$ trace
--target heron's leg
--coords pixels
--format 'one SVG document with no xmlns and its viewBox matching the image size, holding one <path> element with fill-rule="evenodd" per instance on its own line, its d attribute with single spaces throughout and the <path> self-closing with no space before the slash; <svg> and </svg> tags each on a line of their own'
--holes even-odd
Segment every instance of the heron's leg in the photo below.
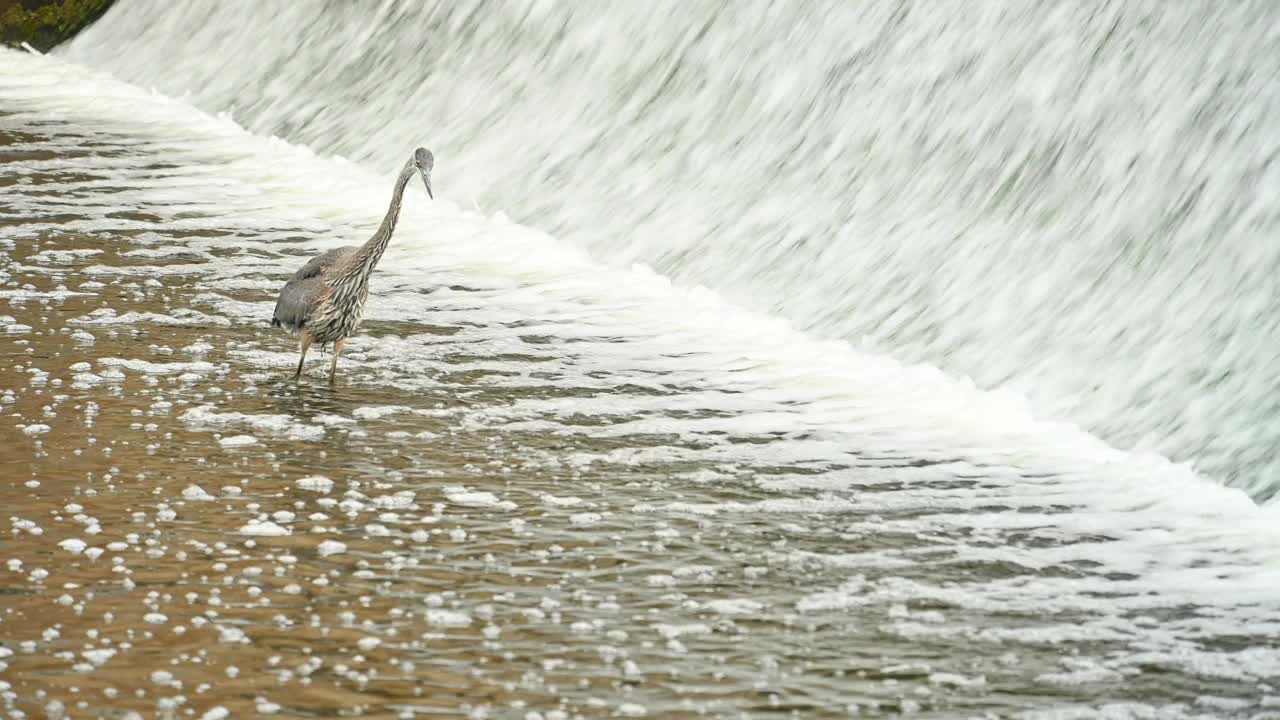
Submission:
<svg viewBox="0 0 1280 720">
<path fill-rule="evenodd" d="M 330 384 L 333 384 L 335 381 L 338 358 L 345 341 L 345 338 L 339 338 L 333 344 L 333 353 L 331 365 L 331 369 L 329 379 Z"/>
<path fill-rule="evenodd" d="M 312 340 L 309 334 L 304 334 L 301 340 L 300 351 L 300 359 L 294 377 L 295 380 L 299 378 L 302 371 L 306 353 L 311 344 Z"/>
</svg>

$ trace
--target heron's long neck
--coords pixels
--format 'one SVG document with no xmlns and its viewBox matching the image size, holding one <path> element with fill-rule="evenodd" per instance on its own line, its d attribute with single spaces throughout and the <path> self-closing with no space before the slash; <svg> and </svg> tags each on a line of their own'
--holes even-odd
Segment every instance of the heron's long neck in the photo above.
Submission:
<svg viewBox="0 0 1280 720">
<path fill-rule="evenodd" d="M 345 269 L 345 274 L 360 275 L 366 278 L 370 275 L 386 248 L 398 222 L 404 190 L 414 171 L 414 164 L 411 159 L 404 167 L 396 180 L 390 205 L 378 229 L 373 235 L 352 257 Z"/>
</svg>

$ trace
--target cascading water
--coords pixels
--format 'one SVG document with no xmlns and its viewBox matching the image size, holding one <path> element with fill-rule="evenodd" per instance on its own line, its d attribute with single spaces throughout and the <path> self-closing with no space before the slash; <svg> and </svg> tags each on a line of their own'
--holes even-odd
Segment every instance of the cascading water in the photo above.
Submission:
<svg viewBox="0 0 1280 720">
<path fill-rule="evenodd" d="M 610 264 L 645 263 L 682 284 L 709 286 L 740 305 L 781 316 L 813 336 L 836 338 L 1026 395 L 1039 415 L 1076 423 L 1121 448 L 1158 452 L 1266 502 L 1280 493 L 1280 321 L 1279 168 L 1280 140 L 1280 8 L 1273 3 L 1116 4 L 744 3 L 582 5 L 547 3 L 277 3 L 123 0 L 61 53 L 214 111 L 229 111 L 244 126 L 381 169 L 397 166 L 407 149 L 426 140 L 442 159 L 439 184 L 443 194 L 548 230 Z"/>
<path fill-rule="evenodd" d="M 422 7 L 420 3 L 231 5 L 120 0 L 102 23 L 51 58 L 0 47 L 0 505 L 7 508 L 0 656 L 0 715 L 11 717 L 347 715 L 517 718 L 743 716 L 1263 719 L 1280 707 L 1280 534 L 1267 381 L 1275 376 L 1271 231 L 1273 68 L 1270 7 L 1156 5 L 1083 11 L 1079 6 L 809 5 Z M 348 343 L 335 387 L 318 357 L 296 381 L 297 341 L 268 326 L 282 284 L 309 256 L 367 239 L 386 211 L 393 174 L 418 144 L 437 151 L 436 199 L 415 187 L 372 284 L 364 326 Z"/>
</svg>

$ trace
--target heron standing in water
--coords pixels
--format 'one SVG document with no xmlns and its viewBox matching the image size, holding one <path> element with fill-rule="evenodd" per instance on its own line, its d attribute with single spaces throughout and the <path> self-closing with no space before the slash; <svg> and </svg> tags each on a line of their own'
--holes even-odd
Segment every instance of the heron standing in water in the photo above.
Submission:
<svg viewBox="0 0 1280 720">
<path fill-rule="evenodd" d="M 369 278 L 387 246 L 396 226 L 406 185 L 416 170 L 422 178 L 429 196 L 433 199 L 430 176 L 434 161 L 432 153 L 424 148 L 418 148 L 397 177 L 389 208 L 378 229 L 363 246 L 348 246 L 332 249 L 310 260 L 285 285 L 280 294 L 274 311 L 272 327 L 281 326 L 300 339 L 300 359 L 293 379 L 300 378 L 307 350 L 314 343 L 333 343 L 333 356 L 329 376 L 329 383 L 334 383 L 338 358 L 345 340 L 359 325 L 368 295 Z"/>
</svg>

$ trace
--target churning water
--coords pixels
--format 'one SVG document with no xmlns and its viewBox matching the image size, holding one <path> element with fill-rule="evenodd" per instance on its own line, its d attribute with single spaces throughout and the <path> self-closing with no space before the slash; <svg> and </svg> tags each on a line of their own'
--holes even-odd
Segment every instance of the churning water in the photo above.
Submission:
<svg viewBox="0 0 1280 720">
<path fill-rule="evenodd" d="M 1277 718 L 1280 706 L 1280 530 L 1276 500 L 1276 250 L 1263 240 L 1274 231 L 1277 36 L 1271 6 L 1019 4 L 586 5 L 120 2 L 95 26 L 50 58 L 0 49 L 0 497 L 8 518 L 0 568 L 0 713 L 14 717 L 178 716 L 715 717 Z M 373 281 L 366 323 L 345 354 L 336 389 L 323 384 L 320 358 L 293 384 L 294 343 L 267 325 L 276 290 L 308 254 L 366 238 L 385 210 L 393 172 L 419 143 L 436 151 L 436 202 L 412 185 L 398 231 Z"/>
<path fill-rule="evenodd" d="M 214 111 L 229 111 L 246 127 L 386 171 L 420 141 L 438 149 L 443 194 L 538 227 L 616 267 L 641 262 L 682 285 L 709 287 L 739 305 L 786 320 L 812 337 L 831 338 L 1026 397 L 1038 417 L 1074 423 L 1119 448 L 1159 453 L 1265 502 L 1280 490 L 1280 211 L 1280 7 L 1273 3 L 828 2 L 618 3 L 608 9 L 576 3 L 278 3 L 125 0 L 63 54 Z"/>
</svg>

